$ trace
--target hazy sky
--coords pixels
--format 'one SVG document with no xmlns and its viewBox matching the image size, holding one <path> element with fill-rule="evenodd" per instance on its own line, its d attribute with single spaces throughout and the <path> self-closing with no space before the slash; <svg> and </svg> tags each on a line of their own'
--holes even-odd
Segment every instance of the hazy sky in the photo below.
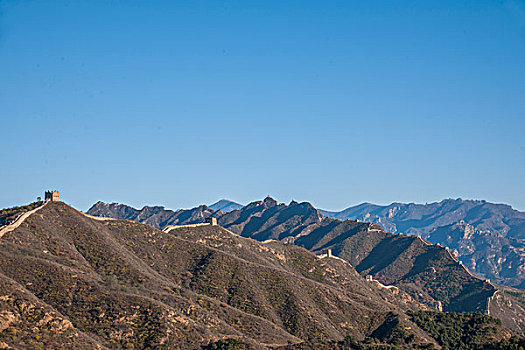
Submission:
<svg viewBox="0 0 525 350">
<path fill-rule="evenodd" d="M 65 201 L 84 211 L 97 200 L 124 202 L 132 205 L 161 204 L 171 208 L 189 207 L 226 198 L 244 203 L 271 195 L 279 201 L 309 201 L 321 208 L 334 210 L 365 201 L 386 204 L 394 201 L 425 202 L 458 197 L 503 202 L 525 211 L 525 1 L 429 1 L 307 1 L 129 1 L 5 1 L 0 1 L 0 181 L 1 185 L 0 208 L 30 202 L 47 189 L 59 189 Z"/>
</svg>

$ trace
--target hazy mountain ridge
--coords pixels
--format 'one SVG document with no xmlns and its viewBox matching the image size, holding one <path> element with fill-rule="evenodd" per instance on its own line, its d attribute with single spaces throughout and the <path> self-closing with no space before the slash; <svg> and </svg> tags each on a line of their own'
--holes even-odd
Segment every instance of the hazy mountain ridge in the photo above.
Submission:
<svg viewBox="0 0 525 350">
<path fill-rule="evenodd" d="M 215 211 L 221 210 L 223 212 L 228 212 L 240 209 L 244 206 L 240 204 L 226 199 L 222 199 L 217 202 L 213 204 L 209 205 L 209 208 Z"/>
<path fill-rule="evenodd" d="M 520 212 L 505 204 L 495 204 L 484 201 L 455 199 L 447 199 L 440 202 L 425 204 L 413 204 L 393 203 L 386 206 L 382 206 L 366 203 L 351 207 L 339 212 L 320 211 L 326 216 L 343 220 L 347 219 L 378 223 L 387 230 L 396 233 L 403 233 L 420 235 L 431 242 L 443 244 L 453 250 L 469 269 L 478 274 L 499 283 L 520 288 L 525 288 L 525 212 Z"/>
<path fill-rule="evenodd" d="M 367 219 L 377 219 L 384 228 L 392 232 L 403 232 L 409 234 L 418 234 L 423 235 L 440 226 L 456 223 L 463 220 L 481 230 L 488 230 L 518 239 L 525 239 L 525 232 L 519 228 L 525 227 L 525 212 L 520 212 L 505 204 L 496 204 L 481 200 L 465 200 L 459 199 L 447 199 L 437 202 L 425 204 L 406 203 L 394 203 L 384 206 L 369 203 L 365 203 L 345 209 L 339 212 L 321 211 L 323 215 L 344 220 L 348 219 L 365 221 Z M 414 225 L 411 220 L 419 221 L 420 225 Z"/>
</svg>

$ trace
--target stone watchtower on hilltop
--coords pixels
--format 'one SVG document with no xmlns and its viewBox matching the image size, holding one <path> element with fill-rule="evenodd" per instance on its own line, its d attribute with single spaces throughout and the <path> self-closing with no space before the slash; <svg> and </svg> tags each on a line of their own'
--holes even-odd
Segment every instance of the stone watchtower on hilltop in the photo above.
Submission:
<svg viewBox="0 0 525 350">
<path fill-rule="evenodd" d="M 214 217 L 209 217 L 205 219 L 205 223 L 207 223 L 213 226 L 217 225 L 217 219 Z"/>
<path fill-rule="evenodd" d="M 59 191 L 46 191 L 45 194 L 45 201 L 56 201 L 56 202 L 60 201 L 60 195 Z"/>
</svg>

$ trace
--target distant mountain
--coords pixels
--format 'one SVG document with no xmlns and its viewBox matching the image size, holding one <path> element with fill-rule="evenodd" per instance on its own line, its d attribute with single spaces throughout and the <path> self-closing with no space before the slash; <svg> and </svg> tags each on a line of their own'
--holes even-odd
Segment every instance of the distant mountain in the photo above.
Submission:
<svg viewBox="0 0 525 350">
<path fill-rule="evenodd" d="M 209 205 L 209 208 L 215 211 L 221 210 L 223 212 L 228 212 L 240 209 L 244 206 L 240 204 L 229 200 L 223 199 L 211 205 Z"/>
<path fill-rule="evenodd" d="M 141 209 L 137 209 L 127 205 L 116 203 L 105 203 L 99 201 L 88 210 L 87 214 L 100 217 L 115 218 L 126 220 L 131 220 L 147 224 L 159 228 L 169 225 L 175 225 L 190 224 L 204 222 L 204 219 L 211 216 L 216 211 L 204 205 L 199 206 L 191 209 L 183 209 L 175 211 L 167 209 L 161 206 L 146 206 Z"/>
<path fill-rule="evenodd" d="M 324 217 L 309 203 L 300 203 L 293 201 L 288 205 L 279 202 L 268 196 L 265 200 L 250 203 L 240 210 L 227 213 L 219 216 L 218 220 L 221 225 L 244 237 L 248 237 L 263 241 L 268 239 L 272 239 L 289 241 L 297 236 L 312 225 L 320 223 Z"/>
<path fill-rule="evenodd" d="M 331 248 L 333 254 L 351 263 L 362 276 L 370 275 L 385 285 L 395 285 L 405 292 L 417 302 L 434 307 L 441 306 L 444 310 L 464 312 L 477 311 L 497 314 L 508 327 L 520 332 L 525 331 L 525 309 L 521 306 L 524 302 L 514 298 L 513 293 L 521 295 L 519 291 L 502 289 L 473 276 L 456 258 L 450 251 L 442 247 L 431 244 L 416 236 L 398 235 L 386 232 L 377 224 L 334 219 L 325 217 L 309 203 L 299 203 L 292 201 L 288 206 L 269 197 L 264 200 L 251 203 L 240 209 L 228 213 L 216 212 L 211 215 L 217 218 L 220 225 L 243 237 L 252 238 L 260 241 L 277 240 L 298 245 L 320 254 Z"/>
<path fill-rule="evenodd" d="M 377 223 L 390 232 L 419 235 L 433 243 L 439 243 L 452 249 L 471 271 L 499 283 L 520 288 L 525 288 L 525 213 L 512 209 L 509 205 L 491 203 L 484 201 L 453 199 L 447 199 L 437 203 L 423 204 L 413 204 L 393 203 L 386 206 L 382 206 L 366 203 L 351 207 L 339 212 L 320 211 L 323 215 L 333 218 L 344 220 L 349 219 Z"/>
</svg>

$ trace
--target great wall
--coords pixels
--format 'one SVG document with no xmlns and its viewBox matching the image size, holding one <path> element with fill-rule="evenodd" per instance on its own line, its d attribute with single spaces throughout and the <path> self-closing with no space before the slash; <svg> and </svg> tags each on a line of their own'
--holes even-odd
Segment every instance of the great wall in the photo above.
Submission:
<svg viewBox="0 0 525 350">
<path fill-rule="evenodd" d="M 217 224 L 217 219 L 215 218 L 206 218 L 206 222 L 204 223 L 189 224 L 181 225 L 169 225 L 163 228 L 162 231 L 167 233 L 174 229 L 181 228 L 191 228 L 203 226 L 216 226 Z"/>
<path fill-rule="evenodd" d="M 59 191 L 45 191 L 45 200 L 42 205 L 30 211 L 21 214 L 11 223 L 0 228 L 0 238 L 7 233 L 12 231 L 20 226 L 27 218 L 41 209 L 47 205 L 51 201 L 55 202 L 60 201 L 60 195 Z"/>
<path fill-rule="evenodd" d="M 3 236 L 7 233 L 12 231 L 20 226 L 28 217 L 44 207 L 50 202 L 46 201 L 40 206 L 39 207 L 32 210 L 24 213 L 19 216 L 13 223 L 6 225 L 1 228 L 0 229 L 0 238 Z"/>
</svg>

